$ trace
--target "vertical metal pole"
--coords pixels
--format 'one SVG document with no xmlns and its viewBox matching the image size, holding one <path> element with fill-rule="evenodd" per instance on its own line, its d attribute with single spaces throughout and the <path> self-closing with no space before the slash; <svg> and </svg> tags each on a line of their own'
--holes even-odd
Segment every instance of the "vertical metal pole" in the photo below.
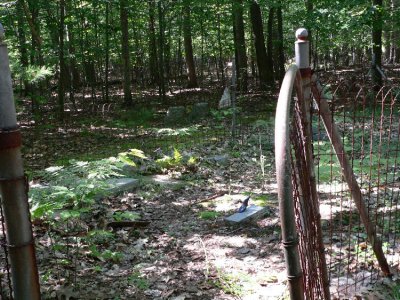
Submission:
<svg viewBox="0 0 400 300">
<path fill-rule="evenodd" d="M 310 48 L 308 38 L 308 32 L 305 28 L 301 28 L 296 31 L 296 37 L 297 39 L 295 43 L 295 60 L 301 74 L 303 86 L 304 104 L 306 108 L 310 107 L 311 97 L 311 89 L 310 85 L 311 79 L 311 71 L 309 59 L 309 50 Z M 307 121 L 310 121 L 310 114 L 308 108 L 307 111 Z"/>
<path fill-rule="evenodd" d="M 18 300 L 27 299 L 33 300 L 40 299 L 40 290 L 38 272 L 36 262 L 32 226 L 30 219 L 27 191 L 27 184 L 23 169 L 22 159 L 20 150 L 21 144 L 21 136 L 17 124 L 8 55 L 7 46 L 4 40 L 4 31 L 2 26 L 0 26 L 0 192 L 1 200 L 6 226 L 6 231 L 11 268 L 14 299 Z"/>
<path fill-rule="evenodd" d="M 320 260 L 319 265 L 314 267 L 320 269 L 320 274 L 323 284 L 323 295 L 322 299 L 330 299 L 329 282 L 325 257 L 320 215 L 319 208 L 318 194 L 316 187 L 316 181 L 313 155 L 312 150 L 312 135 L 311 112 L 310 114 L 312 97 L 311 92 L 311 71 L 309 59 L 309 51 L 308 30 L 301 28 L 296 31 L 295 55 L 296 63 L 300 71 L 302 84 L 301 88 L 303 93 L 303 103 L 299 103 L 305 113 L 304 123 L 305 153 L 305 157 L 307 164 L 308 172 L 310 175 L 309 181 L 310 185 L 311 199 L 303 199 L 306 201 L 313 201 L 312 205 L 313 209 L 313 216 L 312 216 L 316 223 L 316 238 L 319 256 Z"/>
</svg>

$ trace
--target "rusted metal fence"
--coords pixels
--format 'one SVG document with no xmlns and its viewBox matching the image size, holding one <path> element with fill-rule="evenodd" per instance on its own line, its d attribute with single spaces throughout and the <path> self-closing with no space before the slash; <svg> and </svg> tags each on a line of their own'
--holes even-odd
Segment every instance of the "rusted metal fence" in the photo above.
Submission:
<svg viewBox="0 0 400 300">
<path fill-rule="evenodd" d="M 278 102 L 275 133 L 275 149 L 283 242 L 287 266 L 291 299 L 341 299 L 362 291 L 361 287 L 370 285 L 380 278 L 389 277 L 396 273 L 399 264 L 398 245 L 399 224 L 398 219 L 399 173 L 400 115 L 400 90 L 392 85 L 375 92 L 370 84 L 360 85 L 344 80 L 334 80 L 323 86 L 315 75 L 311 76 L 308 61 L 307 33 L 302 29 L 297 32 L 296 53 L 296 64 L 290 67 L 283 82 Z"/>
<path fill-rule="evenodd" d="M 17 124 L 15 108 L 13 98 L 13 94 L 7 48 L 4 39 L 4 30 L 0 23 L 0 194 L 1 200 L 0 204 L 1 220 L 3 231 L 1 239 L 1 245 L 3 249 L 3 255 L 0 254 L 1 260 L 5 261 L 3 272 L 5 275 L 8 285 L 4 289 L 0 283 L 0 295 L 2 299 L 40 299 L 39 277 L 36 262 L 32 228 L 30 221 L 27 190 L 27 183 L 23 168 L 20 147 L 21 149 L 21 135 Z M 10 275 L 11 273 L 12 285 L 10 283 Z M 4 235 L 4 227 L 6 232 Z"/>
<path fill-rule="evenodd" d="M 315 115 L 314 132 L 314 154 L 317 161 L 317 179 L 325 238 L 326 254 L 332 294 L 341 297 L 351 295 L 380 278 L 396 274 L 399 262 L 398 253 L 398 202 L 399 191 L 398 187 L 399 173 L 398 163 L 399 157 L 399 117 L 398 88 L 384 87 L 376 93 L 366 87 L 347 86 L 342 84 L 332 83 L 330 91 L 324 92 L 317 82 L 314 86 L 317 104 L 319 108 Z M 323 121 L 328 125 L 321 129 Z"/>
</svg>

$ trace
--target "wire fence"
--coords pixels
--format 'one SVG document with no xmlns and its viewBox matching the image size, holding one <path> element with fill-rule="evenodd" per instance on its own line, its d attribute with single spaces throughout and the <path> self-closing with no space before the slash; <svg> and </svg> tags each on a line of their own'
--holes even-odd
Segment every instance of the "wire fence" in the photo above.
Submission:
<svg viewBox="0 0 400 300">
<path fill-rule="evenodd" d="M 330 99 L 329 104 L 333 119 L 337 126 L 344 148 L 344 153 L 335 153 L 317 110 L 313 116 L 314 158 L 316 162 L 320 207 L 331 289 L 332 294 L 342 297 L 354 294 L 362 286 L 366 286 L 378 280 L 382 274 L 356 205 L 352 198 L 352 193 L 343 177 L 343 173 L 337 156 L 347 156 L 353 169 L 356 180 L 361 190 L 362 199 L 366 206 L 371 225 L 381 241 L 385 256 L 394 273 L 398 272 L 397 267 L 399 263 L 398 246 L 399 225 L 398 220 L 399 174 L 399 119 L 400 105 L 398 99 L 400 90 L 396 87 L 391 86 L 375 91 L 367 85 L 360 86 L 342 82 L 334 81 L 324 87 L 326 96 Z"/>
</svg>

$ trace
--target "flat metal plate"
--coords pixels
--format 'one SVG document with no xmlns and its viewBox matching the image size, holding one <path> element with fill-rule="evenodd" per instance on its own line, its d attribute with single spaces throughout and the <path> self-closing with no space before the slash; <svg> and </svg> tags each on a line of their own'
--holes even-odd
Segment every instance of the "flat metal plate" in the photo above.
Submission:
<svg viewBox="0 0 400 300">
<path fill-rule="evenodd" d="M 251 205 L 247 207 L 247 208 L 244 212 L 240 213 L 236 213 L 224 219 L 229 222 L 236 223 L 244 222 L 262 215 L 267 212 L 267 207 L 262 207 L 254 205 Z"/>
</svg>

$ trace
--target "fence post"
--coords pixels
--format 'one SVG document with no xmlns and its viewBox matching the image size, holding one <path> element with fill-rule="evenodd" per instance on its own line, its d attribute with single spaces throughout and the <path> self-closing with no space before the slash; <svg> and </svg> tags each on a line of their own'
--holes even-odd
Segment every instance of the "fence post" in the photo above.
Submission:
<svg viewBox="0 0 400 300">
<path fill-rule="evenodd" d="M 36 262 L 32 226 L 30 219 L 27 191 L 27 180 L 24 174 L 21 153 L 21 135 L 17 125 L 16 114 L 13 96 L 11 74 L 9 64 L 7 45 L 4 41 L 4 29 L 0 24 L 0 189 L 1 203 L 6 226 L 7 244 L 10 259 L 14 299 L 18 300 L 27 299 L 33 300 L 40 299 L 40 290 L 38 272 Z"/>
<path fill-rule="evenodd" d="M 308 32 L 305 28 L 301 28 L 296 31 L 296 37 L 297 39 L 295 43 L 295 61 L 300 71 L 302 79 L 303 86 L 302 87 L 304 98 L 304 104 L 307 109 L 307 120 L 310 125 L 310 116 L 309 109 L 311 101 L 311 89 L 310 85 L 311 79 L 311 70 L 309 60 L 309 49 Z"/>
<path fill-rule="evenodd" d="M 321 225 L 321 221 L 319 209 L 319 199 L 316 186 L 316 181 L 314 161 L 312 146 L 312 128 L 311 111 L 312 105 L 311 82 L 311 71 L 309 59 L 309 49 L 308 32 L 305 28 L 301 28 L 296 31 L 296 36 L 297 40 L 295 44 L 295 59 L 301 75 L 301 88 L 303 96 L 302 99 L 303 103 L 299 103 L 305 115 L 303 119 L 304 129 L 304 142 L 305 158 L 309 175 L 310 193 L 310 199 L 304 199 L 304 201 L 312 201 L 312 217 L 316 223 L 316 241 L 320 259 L 319 266 L 314 266 L 320 268 L 320 274 L 323 285 L 323 298 L 321 294 L 321 299 L 330 299 L 329 282 L 327 270 Z"/>
</svg>

